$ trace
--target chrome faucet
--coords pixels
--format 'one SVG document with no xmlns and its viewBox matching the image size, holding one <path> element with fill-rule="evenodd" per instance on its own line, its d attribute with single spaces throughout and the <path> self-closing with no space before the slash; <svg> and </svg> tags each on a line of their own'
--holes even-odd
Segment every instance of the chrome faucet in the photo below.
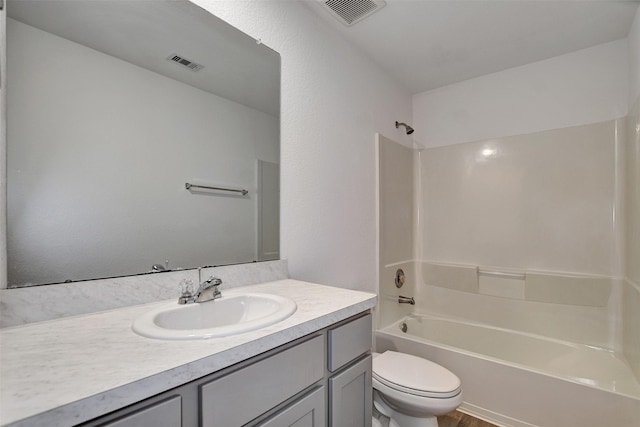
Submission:
<svg viewBox="0 0 640 427">
<path fill-rule="evenodd" d="M 199 303 L 214 300 L 222 297 L 221 291 L 217 288 L 222 284 L 222 279 L 212 276 L 200 284 L 199 288 L 195 296 L 195 302 Z"/>
<path fill-rule="evenodd" d="M 415 305 L 415 302 L 414 297 L 399 296 L 398 299 L 398 303 L 403 304 L 408 304 Z"/>
<path fill-rule="evenodd" d="M 196 292 L 193 291 L 193 283 L 189 280 L 183 280 L 180 284 L 181 292 L 181 296 L 179 297 L 178 304 L 200 303 L 214 300 L 223 297 L 218 287 L 222 284 L 222 279 L 212 276 L 200 284 Z"/>
</svg>

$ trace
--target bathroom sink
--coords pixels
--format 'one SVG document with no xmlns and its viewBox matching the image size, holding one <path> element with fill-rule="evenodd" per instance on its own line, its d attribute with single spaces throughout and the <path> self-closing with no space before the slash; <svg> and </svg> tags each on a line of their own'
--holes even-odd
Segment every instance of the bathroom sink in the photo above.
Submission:
<svg viewBox="0 0 640 427">
<path fill-rule="evenodd" d="M 202 303 L 180 305 L 176 302 L 168 303 L 142 315 L 135 320 L 132 327 L 134 332 L 145 337 L 170 340 L 203 339 L 228 336 L 247 332 L 274 324 L 291 316 L 297 309 L 296 303 L 290 298 L 276 295 L 255 293 L 243 293 L 245 294 L 226 295 L 219 299 Z"/>
</svg>

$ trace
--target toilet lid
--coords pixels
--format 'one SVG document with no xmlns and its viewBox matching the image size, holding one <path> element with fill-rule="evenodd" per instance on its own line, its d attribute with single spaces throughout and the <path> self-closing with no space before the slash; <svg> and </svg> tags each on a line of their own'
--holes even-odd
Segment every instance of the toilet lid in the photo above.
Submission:
<svg viewBox="0 0 640 427">
<path fill-rule="evenodd" d="M 430 361 L 412 355 L 390 351 L 387 351 L 374 359 L 372 369 L 373 375 L 377 380 L 391 388 L 408 393 L 420 396 L 443 398 L 455 396 L 460 392 L 461 383 L 458 377 L 444 367 Z"/>
</svg>

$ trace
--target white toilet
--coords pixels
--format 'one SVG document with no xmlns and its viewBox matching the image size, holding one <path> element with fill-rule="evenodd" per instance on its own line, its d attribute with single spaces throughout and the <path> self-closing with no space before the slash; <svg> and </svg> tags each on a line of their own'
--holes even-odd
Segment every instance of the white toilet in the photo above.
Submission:
<svg viewBox="0 0 640 427">
<path fill-rule="evenodd" d="M 458 377 L 444 367 L 422 358 L 407 354 L 391 351 L 387 351 L 381 354 L 374 353 L 372 372 L 373 373 L 374 405 L 375 409 L 385 416 L 390 418 L 389 427 L 438 427 L 437 416 L 445 414 L 457 408 L 462 402 L 462 396 L 461 383 Z M 374 426 L 382 425 L 380 421 L 374 419 Z"/>
</svg>

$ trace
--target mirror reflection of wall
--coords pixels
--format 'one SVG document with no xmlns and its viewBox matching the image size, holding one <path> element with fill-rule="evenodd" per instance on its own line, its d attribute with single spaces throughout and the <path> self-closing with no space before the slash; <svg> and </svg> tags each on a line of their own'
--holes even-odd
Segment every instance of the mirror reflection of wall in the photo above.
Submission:
<svg viewBox="0 0 640 427">
<path fill-rule="evenodd" d="M 279 168 L 279 55 L 187 1 L 151 2 L 122 1 L 68 2 L 21 1 L 8 3 L 7 41 L 8 87 L 8 237 L 8 287 L 109 277 L 149 272 L 155 263 L 172 270 L 279 258 L 279 174 L 260 175 L 264 163 Z M 186 183 L 248 189 L 248 194 L 184 188 Z M 166 59 L 175 53 L 205 66 L 196 72 Z M 224 92 L 235 86 L 242 94 L 234 99 Z M 223 78 L 217 85 L 207 86 L 206 79 Z M 272 206 L 266 215 L 261 209 L 264 205 Z M 263 99 L 251 101 L 252 92 Z"/>
</svg>

